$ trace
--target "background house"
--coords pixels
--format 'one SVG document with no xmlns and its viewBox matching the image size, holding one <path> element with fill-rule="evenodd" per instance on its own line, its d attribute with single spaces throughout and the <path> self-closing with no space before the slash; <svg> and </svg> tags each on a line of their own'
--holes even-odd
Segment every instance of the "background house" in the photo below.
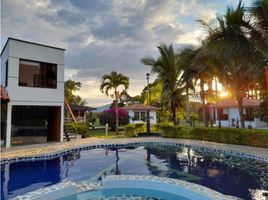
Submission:
<svg viewBox="0 0 268 200">
<path fill-rule="evenodd" d="M 239 127 L 241 127 L 241 123 L 240 118 L 237 101 L 232 99 L 230 100 L 225 100 L 212 104 L 208 105 L 208 108 L 210 112 L 210 118 L 216 121 L 216 124 L 218 127 L 220 122 L 222 127 L 236 127 L 238 122 Z M 245 122 L 245 127 L 251 126 L 251 127 L 255 128 L 267 126 L 267 123 L 263 122 L 259 119 L 254 116 L 254 111 L 259 107 L 260 103 L 260 101 L 255 99 L 250 99 L 244 98 L 243 101 L 243 115 Z"/>
<path fill-rule="evenodd" d="M 70 107 L 75 117 L 78 122 L 86 122 L 86 115 L 94 110 L 96 110 L 96 108 L 91 107 L 87 106 L 72 104 L 70 104 Z M 69 114 L 65 108 L 65 116 L 67 116 Z M 70 121 L 70 117 L 69 117 L 65 119 L 67 120 L 65 121 Z"/>
<path fill-rule="evenodd" d="M 1 85 L 3 85 L 9 96 L 9 102 L 6 103 L 6 125 L 4 133 L 1 130 L 1 138 L 7 147 L 14 145 L 54 141 L 63 141 L 64 98 L 64 49 L 59 48 L 11 38 L 8 39 L 1 53 Z"/>
<path fill-rule="evenodd" d="M 147 107 L 147 105 L 141 104 L 131 104 L 133 105 L 128 105 L 122 108 L 123 109 L 127 111 L 129 116 L 129 123 L 131 124 L 138 123 L 142 123 L 146 122 L 146 114 L 148 108 L 150 111 L 150 123 L 153 124 L 157 123 L 157 118 L 156 111 L 158 109 L 152 106 Z"/>
</svg>

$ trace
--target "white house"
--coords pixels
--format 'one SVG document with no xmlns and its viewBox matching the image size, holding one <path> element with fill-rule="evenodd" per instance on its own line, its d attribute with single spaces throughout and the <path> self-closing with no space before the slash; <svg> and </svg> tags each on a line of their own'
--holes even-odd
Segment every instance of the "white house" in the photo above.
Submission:
<svg viewBox="0 0 268 200">
<path fill-rule="evenodd" d="M 230 100 L 225 100 L 215 103 L 207 105 L 210 111 L 210 117 L 216 121 L 216 125 L 219 126 L 219 122 L 220 123 L 222 127 L 235 127 L 237 126 L 241 127 L 241 122 L 238 107 L 237 101 L 228 99 Z M 267 126 L 267 123 L 264 122 L 254 116 L 254 111 L 259 107 L 260 103 L 260 101 L 255 99 L 250 99 L 244 98 L 243 101 L 243 115 L 245 123 L 245 127 L 250 127 L 255 128 Z"/>
<path fill-rule="evenodd" d="M 150 122 L 151 124 L 155 124 L 157 123 L 156 112 L 157 108 L 153 107 L 154 106 L 149 106 L 142 104 L 131 104 L 133 105 L 128 105 L 122 108 L 127 111 L 129 116 L 129 123 L 131 124 L 138 123 L 142 123 L 146 122 L 146 114 L 148 108 L 150 112 Z"/>
<path fill-rule="evenodd" d="M 1 124 L 5 127 L 1 129 L 1 143 L 4 143 L 6 147 L 13 145 L 36 143 L 51 141 L 63 141 L 64 100 L 64 49 L 35 43 L 12 38 L 9 37 L 1 53 L 1 85 L 3 85 L 9 96 L 9 102 L 1 102 L 1 107 L 5 109 L 1 117 Z"/>
</svg>

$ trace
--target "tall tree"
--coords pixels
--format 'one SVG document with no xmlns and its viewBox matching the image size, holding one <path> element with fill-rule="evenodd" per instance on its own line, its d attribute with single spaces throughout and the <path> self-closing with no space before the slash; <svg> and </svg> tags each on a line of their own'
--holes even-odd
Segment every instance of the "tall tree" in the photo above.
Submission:
<svg viewBox="0 0 268 200">
<path fill-rule="evenodd" d="M 163 96 L 169 100 L 169 107 L 171 114 L 171 121 L 172 119 L 174 125 L 177 125 L 176 114 L 176 110 L 181 104 L 182 98 L 181 94 L 182 92 L 180 87 L 179 86 L 179 76 L 181 75 L 182 71 L 177 62 L 177 56 L 174 51 L 173 48 L 172 44 L 169 46 L 162 44 L 164 45 L 157 46 L 158 50 L 159 50 L 160 56 L 156 59 L 155 59 L 151 57 L 146 57 L 141 60 L 143 64 L 150 66 L 151 66 L 151 72 L 157 75 L 157 77 L 162 83 L 162 96 Z"/>
<path fill-rule="evenodd" d="M 255 49 L 250 39 L 249 31 L 251 27 L 250 22 L 246 17 L 243 5 L 242 6 L 241 0 L 235 9 L 228 7 L 226 13 L 223 17 L 217 17 L 216 26 L 210 25 L 202 21 L 201 24 L 207 29 L 208 35 L 204 45 L 203 54 L 211 56 L 221 63 L 218 67 L 222 75 L 228 83 L 232 83 L 232 90 L 238 103 L 241 127 L 245 129 L 242 105 L 243 105 L 243 99 L 245 96 L 250 83 L 254 81 L 255 77 L 263 68 L 263 59 L 259 53 L 255 51 Z"/>
<path fill-rule="evenodd" d="M 108 96 L 110 96 L 113 98 L 115 98 L 115 102 L 116 120 L 116 131 L 118 134 L 118 128 L 119 124 L 118 117 L 118 99 L 120 98 L 121 94 L 121 93 L 119 90 L 119 86 L 123 86 L 124 88 L 124 90 L 123 91 L 128 89 L 129 85 L 129 78 L 126 76 L 120 73 L 118 73 L 114 71 L 113 71 L 109 74 L 107 74 L 103 76 L 101 82 L 102 82 L 100 86 L 100 91 Z M 109 93 L 112 89 L 112 94 L 109 94 Z"/>
<path fill-rule="evenodd" d="M 195 91 L 195 81 L 198 71 L 194 65 L 195 58 L 197 54 L 197 50 L 193 47 L 187 47 L 183 49 L 182 49 L 180 53 L 179 54 L 178 63 L 183 70 L 183 73 L 180 79 L 181 85 L 183 85 L 184 89 L 185 89 L 186 99 L 185 107 L 186 115 L 186 121 L 189 122 L 190 120 L 190 108 L 189 95 L 190 91 Z"/>
<path fill-rule="evenodd" d="M 81 105 L 85 105 L 86 103 L 86 101 L 80 97 L 81 96 L 75 94 L 75 92 L 79 91 L 82 85 L 80 82 L 69 79 L 70 80 L 65 81 L 64 86 L 64 95 L 68 103 L 72 104 Z"/>
<path fill-rule="evenodd" d="M 256 47 L 263 55 L 266 59 L 267 62 L 268 60 L 268 0 L 254 0 L 251 7 L 250 6 L 250 11 L 253 18 L 252 23 L 251 35 L 253 40 Z"/>
</svg>

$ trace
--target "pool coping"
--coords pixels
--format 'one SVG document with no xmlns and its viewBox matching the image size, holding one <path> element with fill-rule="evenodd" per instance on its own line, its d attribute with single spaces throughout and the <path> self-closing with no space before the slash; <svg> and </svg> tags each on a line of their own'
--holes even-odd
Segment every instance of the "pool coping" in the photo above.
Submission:
<svg viewBox="0 0 268 200">
<path fill-rule="evenodd" d="M 134 145 L 140 145 L 148 143 L 169 144 L 178 144 L 192 147 L 209 148 L 207 149 L 217 150 L 234 155 L 241 156 L 258 160 L 264 162 L 268 163 L 268 148 L 251 147 L 247 146 L 228 144 L 219 143 L 204 141 L 195 140 L 177 139 L 162 138 L 154 137 L 144 137 L 140 138 L 129 138 L 111 139 L 89 138 L 76 140 L 68 142 L 37 145 L 28 146 L 24 146 L 20 149 L 12 148 L 1 149 L 1 164 L 13 161 L 36 160 L 53 158 L 62 154 L 67 153 L 73 151 L 86 149 L 106 147 L 106 146 L 123 145 L 129 144 Z"/>
<path fill-rule="evenodd" d="M 56 199 L 59 197 L 63 198 L 69 195 L 80 195 L 86 192 L 97 190 L 105 189 L 136 188 L 134 189 L 144 188 L 142 189 L 156 190 L 162 192 L 167 192 L 176 195 L 181 195 L 186 198 L 190 197 L 184 195 L 191 195 L 190 199 L 196 199 L 196 198 L 204 200 L 212 199 L 217 200 L 239 200 L 242 198 L 226 195 L 201 185 L 171 178 L 164 177 L 160 177 L 149 175 L 110 175 L 106 176 L 103 176 L 101 181 L 93 182 L 89 182 L 77 183 L 69 181 L 60 183 L 50 186 L 41 188 L 37 190 L 26 193 L 10 199 L 15 200 L 35 200 Z M 193 192 L 189 194 L 188 191 Z"/>
</svg>

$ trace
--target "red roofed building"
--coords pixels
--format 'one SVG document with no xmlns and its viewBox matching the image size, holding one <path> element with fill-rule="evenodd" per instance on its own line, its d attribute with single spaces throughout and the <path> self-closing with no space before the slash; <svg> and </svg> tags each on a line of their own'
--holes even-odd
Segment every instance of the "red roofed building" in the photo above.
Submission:
<svg viewBox="0 0 268 200">
<path fill-rule="evenodd" d="M 210 111 L 210 118 L 216 121 L 216 125 L 219 126 L 220 123 L 222 127 L 234 127 L 238 126 L 241 127 L 240 118 L 237 101 L 233 99 L 225 99 L 227 100 L 223 100 L 216 103 L 210 104 L 209 103 L 208 108 Z M 254 128 L 259 127 L 267 126 L 267 124 L 266 123 L 261 121 L 254 116 L 254 111 L 258 108 L 260 104 L 260 100 L 244 98 L 243 101 L 243 114 L 245 122 L 245 127 L 249 127 L 250 126 Z"/>
</svg>

